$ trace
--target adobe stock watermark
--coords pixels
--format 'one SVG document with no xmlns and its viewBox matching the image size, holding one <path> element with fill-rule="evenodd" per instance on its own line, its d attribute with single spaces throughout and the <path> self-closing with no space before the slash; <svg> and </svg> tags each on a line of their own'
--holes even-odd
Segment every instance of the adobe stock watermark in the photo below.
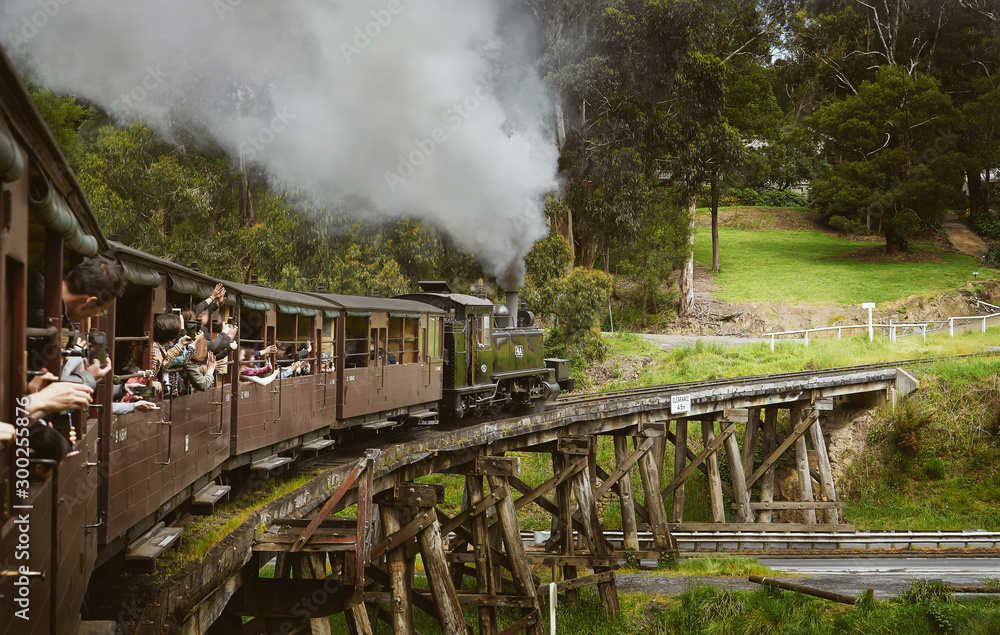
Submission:
<svg viewBox="0 0 1000 635">
<path fill-rule="evenodd" d="M 163 85 L 169 74 L 161 68 L 160 63 L 155 66 L 149 65 L 145 68 L 146 73 L 137 85 L 126 93 L 121 95 L 110 104 L 111 112 L 126 112 L 134 109 L 159 87 Z"/>
<path fill-rule="evenodd" d="M 14 38 L 15 44 L 22 45 L 34 38 L 49 24 L 52 19 L 56 17 L 63 7 L 74 1 L 72 0 L 35 0 L 39 10 L 33 12 L 30 16 L 23 16 L 21 22 L 21 30 L 15 34 Z"/>
<path fill-rule="evenodd" d="M 213 0 L 212 4 L 213 8 L 216 12 L 219 21 L 224 21 L 228 13 L 231 13 L 244 4 L 244 0 Z"/>
<path fill-rule="evenodd" d="M 239 145 L 239 152 L 245 161 L 254 161 L 275 138 L 279 134 L 287 128 L 290 122 L 296 119 L 295 115 L 288 112 L 287 108 L 283 108 L 274 115 L 265 126 L 261 127 L 256 133 L 243 139 Z"/>
<path fill-rule="evenodd" d="M 340 41 L 340 49 L 347 62 L 351 63 L 351 58 L 359 54 L 370 45 L 373 40 L 382 34 L 383 30 L 392 23 L 394 16 L 399 15 L 404 9 L 401 0 L 389 0 L 384 9 L 373 10 L 369 13 L 373 19 L 360 26 L 356 26 L 354 30 L 354 39 L 350 42 Z"/>
<path fill-rule="evenodd" d="M 418 170 L 436 151 L 439 147 L 449 140 L 449 132 L 454 133 L 471 117 L 492 94 L 483 84 L 478 84 L 472 93 L 446 109 L 442 116 L 442 126 L 435 127 L 427 137 L 414 139 L 414 149 L 405 154 L 398 155 L 398 164 L 395 171 L 385 171 L 384 176 L 388 188 L 392 193 Z"/>
</svg>

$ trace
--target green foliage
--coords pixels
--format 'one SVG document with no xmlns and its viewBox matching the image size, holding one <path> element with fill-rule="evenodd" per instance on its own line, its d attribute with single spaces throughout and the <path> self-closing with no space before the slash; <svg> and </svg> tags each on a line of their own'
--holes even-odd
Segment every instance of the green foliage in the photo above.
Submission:
<svg viewBox="0 0 1000 635">
<path fill-rule="evenodd" d="M 983 264 L 992 268 L 1000 268 L 1000 248 L 996 247 L 990 247 L 987 251 L 983 258 Z"/>
<path fill-rule="evenodd" d="M 979 234 L 994 240 L 1000 240 L 1000 217 L 995 211 L 989 210 L 988 211 L 974 210 L 968 215 L 967 220 L 971 228 Z"/>
<path fill-rule="evenodd" d="M 553 306 L 558 286 L 553 283 L 564 276 L 572 268 L 573 256 L 572 247 L 566 239 L 555 232 L 553 221 L 565 212 L 565 201 L 551 196 L 546 199 L 546 215 L 550 220 L 550 227 L 548 235 L 536 242 L 526 258 L 526 267 L 525 284 L 521 292 L 522 299 L 542 319 L 554 313 Z"/>
<path fill-rule="evenodd" d="M 36 90 L 29 85 L 31 97 L 64 154 L 71 169 L 75 171 L 79 169 L 85 150 L 84 142 L 79 133 L 82 124 L 94 115 L 93 110 L 78 104 L 73 97 L 56 95 L 46 88 Z"/>
<path fill-rule="evenodd" d="M 612 289 L 612 278 L 603 272 L 577 267 L 566 277 L 552 282 L 553 290 L 552 311 L 554 318 L 554 325 L 547 336 L 546 345 L 551 354 L 577 361 L 588 361 L 604 359 L 605 347 L 599 328 L 601 316 L 608 302 Z"/>
<path fill-rule="evenodd" d="M 840 232 L 849 236 L 867 233 L 867 228 L 861 223 L 855 220 L 846 218 L 842 216 L 836 215 L 829 218 L 827 222 L 830 227 Z"/>
<path fill-rule="evenodd" d="M 731 189 L 726 192 L 720 202 L 720 206 L 734 206 L 738 205 L 770 207 L 806 207 L 809 203 L 806 195 L 786 190 L 771 189 L 760 192 L 748 187 Z M 700 197 L 699 206 L 704 202 Z"/>
<path fill-rule="evenodd" d="M 822 146 L 831 167 L 813 181 L 811 192 L 818 207 L 827 215 L 863 220 L 868 213 L 876 219 L 886 237 L 887 252 L 909 249 L 909 238 L 920 226 L 939 227 L 947 208 L 962 205 L 962 158 L 956 147 L 958 114 L 947 95 L 932 77 L 922 74 L 912 76 L 900 67 L 886 66 L 879 69 L 874 78 L 861 84 L 856 94 L 844 99 L 827 103 L 810 118 L 809 124 Z"/>
<path fill-rule="evenodd" d="M 951 604 L 955 602 L 954 596 L 947 584 L 940 580 L 933 579 L 929 580 L 915 579 L 908 590 L 900 594 L 899 599 L 903 604 L 914 605 Z"/>
</svg>

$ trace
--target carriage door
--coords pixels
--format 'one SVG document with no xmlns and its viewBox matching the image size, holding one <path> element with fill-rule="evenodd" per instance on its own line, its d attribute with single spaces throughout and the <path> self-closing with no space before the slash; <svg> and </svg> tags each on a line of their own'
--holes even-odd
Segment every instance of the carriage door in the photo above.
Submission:
<svg viewBox="0 0 1000 635">
<path fill-rule="evenodd" d="M 388 327 L 386 314 L 374 313 L 371 318 L 369 344 L 369 363 L 372 367 L 372 404 L 382 404 L 385 400 L 383 391 L 385 387 L 385 367 L 387 360 L 387 327 Z"/>
</svg>

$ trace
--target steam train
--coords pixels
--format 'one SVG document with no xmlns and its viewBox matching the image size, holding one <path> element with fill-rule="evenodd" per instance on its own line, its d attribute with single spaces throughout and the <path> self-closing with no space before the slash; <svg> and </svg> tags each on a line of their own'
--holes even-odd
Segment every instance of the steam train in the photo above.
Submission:
<svg viewBox="0 0 1000 635">
<path fill-rule="evenodd" d="M 90 409 L 73 413 L 68 423 L 75 433 L 75 450 L 56 466 L 52 477 L 23 488 L 28 461 L 12 444 L 0 445 L 0 633 L 71 633 L 79 630 L 88 582 L 95 568 L 115 559 L 145 566 L 179 537 L 180 529 L 169 525 L 185 513 L 207 513 L 228 493 L 228 481 L 254 473 L 265 476 L 304 453 L 324 450 L 350 435 L 390 433 L 401 426 L 422 425 L 501 412 L 535 410 L 571 384 L 565 360 L 543 359 L 543 335 L 512 293 L 504 307 L 479 297 L 454 293 L 443 283 L 424 283 L 422 292 L 391 298 L 285 292 L 251 284 L 224 282 L 228 292 L 217 317 L 239 324 L 239 344 L 306 351 L 307 373 L 268 382 L 241 381 L 237 356 L 231 353 L 209 389 L 161 400 L 157 411 L 113 415 L 111 377 L 99 384 Z M 103 333 L 117 373 L 128 363 L 150 369 L 154 318 L 177 307 L 189 308 L 210 295 L 218 281 L 197 271 L 111 241 L 104 235 L 75 178 L 6 55 L 0 50 L 0 342 L 4 352 L 0 372 L 0 421 L 21 424 L 28 348 L 34 343 L 49 343 L 46 369 L 59 375 L 65 331 L 60 289 L 65 272 L 95 253 L 115 252 L 128 286 L 104 314 L 72 325 L 78 333 Z M 27 326 L 27 276 L 33 268 L 44 276 L 45 328 Z"/>
</svg>

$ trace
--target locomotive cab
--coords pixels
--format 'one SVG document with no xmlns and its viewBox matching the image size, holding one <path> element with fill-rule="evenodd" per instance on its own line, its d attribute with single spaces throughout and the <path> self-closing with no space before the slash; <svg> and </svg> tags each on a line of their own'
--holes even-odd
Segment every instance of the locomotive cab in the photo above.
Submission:
<svg viewBox="0 0 1000 635">
<path fill-rule="evenodd" d="M 560 392 L 560 385 L 553 370 L 543 358 L 543 332 L 530 326 L 533 318 L 528 311 L 517 310 L 517 325 L 512 325 L 505 307 L 496 307 L 487 299 L 469 295 L 453 293 L 445 282 L 421 283 L 422 292 L 399 297 L 434 305 L 448 313 L 445 326 L 445 376 L 442 414 L 450 417 L 480 416 L 487 413 L 499 413 L 502 409 L 525 410 L 541 407 Z"/>
</svg>

